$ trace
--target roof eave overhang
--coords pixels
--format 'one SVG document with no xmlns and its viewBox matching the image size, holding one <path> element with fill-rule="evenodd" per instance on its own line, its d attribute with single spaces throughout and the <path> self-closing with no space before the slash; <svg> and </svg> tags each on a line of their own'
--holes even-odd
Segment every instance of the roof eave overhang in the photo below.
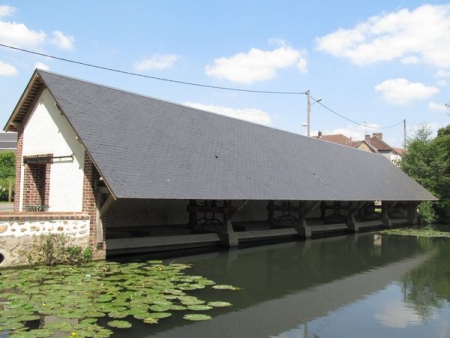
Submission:
<svg viewBox="0 0 450 338">
<path fill-rule="evenodd" d="M 21 128 L 23 121 L 33 104 L 44 83 L 37 70 L 36 70 L 32 76 L 29 82 L 17 104 L 6 124 L 3 129 L 5 131 L 18 132 Z"/>
<path fill-rule="evenodd" d="M 38 70 L 35 70 L 29 82 L 11 115 L 3 129 L 6 132 L 19 132 L 23 124 L 24 119 L 29 112 L 35 102 L 36 99 L 46 85 Z M 87 149 L 84 143 L 70 121 L 68 121 L 77 136 L 77 138 L 87 152 Z M 105 185 L 114 199 L 117 199 L 106 178 L 104 178 Z M 97 165 L 90 155 L 89 157 L 102 177 L 103 176 Z M 66 116 L 59 105 L 57 105 L 62 114 Z"/>
</svg>

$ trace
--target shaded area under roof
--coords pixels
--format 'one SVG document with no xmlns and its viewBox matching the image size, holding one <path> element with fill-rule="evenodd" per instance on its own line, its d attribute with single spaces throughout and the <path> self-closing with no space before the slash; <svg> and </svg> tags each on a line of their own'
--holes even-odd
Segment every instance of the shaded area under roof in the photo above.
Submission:
<svg viewBox="0 0 450 338">
<path fill-rule="evenodd" d="M 115 89 L 39 70 L 31 81 L 42 81 L 50 91 L 82 142 L 116 198 L 161 199 L 271 200 L 350 201 L 384 200 L 389 201 L 419 201 L 436 199 L 430 193 L 380 155 L 366 152 L 282 131 Z M 22 111 L 20 101 L 9 121 L 16 121 Z"/>
</svg>

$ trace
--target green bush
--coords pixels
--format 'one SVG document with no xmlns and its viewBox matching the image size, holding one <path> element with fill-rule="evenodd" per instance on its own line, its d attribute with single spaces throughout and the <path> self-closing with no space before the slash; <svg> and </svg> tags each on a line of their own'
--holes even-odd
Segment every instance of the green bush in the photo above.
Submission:
<svg viewBox="0 0 450 338">
<path fill-rule="evenodd" d="M 11 151 L 7 151 L 3 152 L 0 152 L 0 201 L 7 201 L 9 196 L 9 188 L 11 182 L 12 196 L 14 193 L 15 169 L 15 161 L 16 163 L 15 153 Z"/>
<path fill-rule="evenodd" d="M 436 220 L 436 216 L 435 211 L 433 205 L 433 203 L 429 201 L 425 201 L 420 203 L 419 208 L 419 216 L 420 222 L 423 226 L 428 227 Z"/>
<path fill-rule="evenodd" d="M 89 247 L 83 250 L 80 246 L 71 245 L 71 238 L 62 234 L 52 234 L 42 234 L 36 237 L 26 253 L 27 258 L 29 263 L 33 265 L 54 265 L 61 264 L 80 265 L 91 261 L 93 256 L 92 249 Z"/>
</svg>

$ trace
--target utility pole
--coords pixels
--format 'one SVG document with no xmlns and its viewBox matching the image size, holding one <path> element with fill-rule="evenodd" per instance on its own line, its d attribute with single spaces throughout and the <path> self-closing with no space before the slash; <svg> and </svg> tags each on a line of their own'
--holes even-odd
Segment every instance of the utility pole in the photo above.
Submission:
<svg viewBox="0 0 450 338">
<path fill-rule="evenodd" d="M 310 137 L 310 117 L 311 111 L 310 94 L 310 90 L 308 89 L 305 93 L 307 96 L 307 136 Z"/>
<path fill-rule="evenodd" d="M 404 150 L 406 150 L 407 144 L 406 145 L 407 140 L 406 133 L 406 120 L 405 118 L 403 122 L 404 128 Z"/>
</svg>

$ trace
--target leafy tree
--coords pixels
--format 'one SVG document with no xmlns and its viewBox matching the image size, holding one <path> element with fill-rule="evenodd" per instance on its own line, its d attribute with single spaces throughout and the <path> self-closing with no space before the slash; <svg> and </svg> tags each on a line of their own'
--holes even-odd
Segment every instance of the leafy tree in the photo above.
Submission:
<svg viewBox="0 0 450 338">
<path fill-rule="evenodd" d="M 433 141 L 430 149 L 433 156 L 433 160 L 431 164 L 434 178 L 432 188 L 432 190 L 440 200 L 436 209 L 437 214 L 439 218 L 446 221 L 450 221 L 450 125 L 447 126 L 438 130 L 437 136 Z"/>
<path fill-rule="evenodd" d="M 441 221 L 450 222 L 450 125 L 440 129 L 436 138 L 431 137 L 432 131 L 426 124 L 422 124 L 413 137 L 407 141 L 407 150 L 404 155 L 401 163 L 401 167 L 408 175 L 412 177 L 437 197 L 440 200 L 431 207 L 430 202 L 425 202 L 421 204 L 421 220 L 425 223 L 432 223 L 437 218 Z"/>
<path fill-rule="evenodd" d="M 8 192 L 10 181 L 12 184 L 14 187 L 15 173 L 15 166 L 16 160 L 15 153 L 11 151 L 6 151 L 4 152 L 0 152 L 0 200 L 7 200 L 8 196 Z"/>
</svg>

